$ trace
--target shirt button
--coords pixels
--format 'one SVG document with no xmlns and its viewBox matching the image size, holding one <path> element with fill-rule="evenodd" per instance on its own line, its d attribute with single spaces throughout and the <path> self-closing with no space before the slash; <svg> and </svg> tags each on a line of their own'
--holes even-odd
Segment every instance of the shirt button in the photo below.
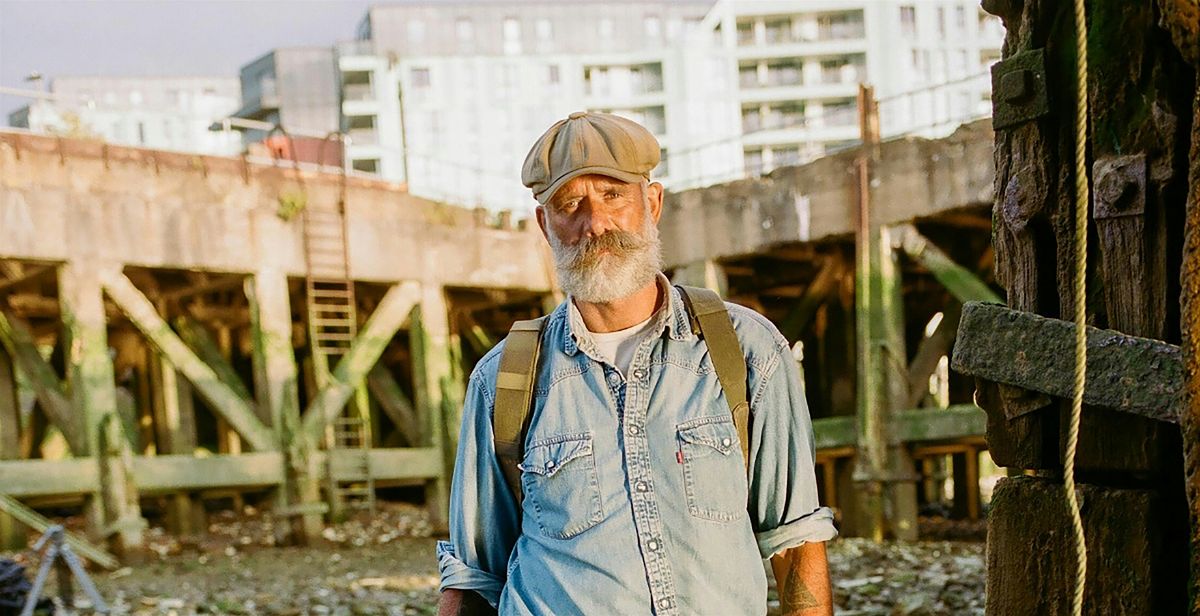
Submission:
<svg viewBox="0 0 1200 616">
<path fill-rule="evenodd" d="M 663 598 L 659 600 L 658 604 L 660 608 L 665 609 L 669 607 L 671 603 L 669 599 Z"/>
<path fill-rule="evenodd" d="M 731 439 L 729 438 L 724 438 L 721 442 L 722 446 L 727 447 L 731 445 Z"/>
<path fill-rule="evenodd" d="M 636 483 L 636 488 L 638 492 L 644 492 L 648 491 L 648 485 L 645 481 L 640 481 Z"/>
<path fill-rule="evenodd" d="M 557 463 L 553 460 L 551 460 L 546 463 L 546 467 L 551 469 L 555 467 Z"/>
<path fill-rule="evenodd" d="M 639 426 L 635 424 L 631 425 L 630 425 L 628 429 L 630 433 L 635 435 L 639 434 L 641 430 Z"/>
<path fill-rule="evenodd" d="M 655 540 L 650 540 L 647 544 L 648 549 L 651 551 L 657 551 L 659 546 L 658 542 Z"/>
<path fill-rule="evenodd" d="M 646 370 L 639 368 L 634 370 L 632 374 L 635 379 L 640 380 L 644 379 L 646 375 Z"/>
</svg>

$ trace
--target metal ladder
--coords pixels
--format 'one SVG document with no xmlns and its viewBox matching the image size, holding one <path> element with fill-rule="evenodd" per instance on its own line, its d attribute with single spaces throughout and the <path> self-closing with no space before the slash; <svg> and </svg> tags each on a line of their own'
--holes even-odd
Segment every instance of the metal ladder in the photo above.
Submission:
<svg viewBox="0 0 1200 616">
<path fill-rule="evenodd" d="M 354 287 L 349 274 L 344 188 L 338 202 L 332 206 L 309 203 L 303 210 L 303 237 L 307 276 L 306 282 L 309 334 L 315 380 L 318 388 L 324 388 L 330 381 L 331 370 L 348 351 L 357 331 L 357 319 Z M 325 446 L 327 450 L 327 487 L 332 512 L 336 517 L 344 506 L 375 511 L 374 483 L 369 464 L 371 437 L 365 391 L 360 385 L 358 394 L 326 428 Z M 350 472 L 352 480 L 335 480 L 333 459 L 337 451 L 340 462 L 338 470 Z"/>
</svg>

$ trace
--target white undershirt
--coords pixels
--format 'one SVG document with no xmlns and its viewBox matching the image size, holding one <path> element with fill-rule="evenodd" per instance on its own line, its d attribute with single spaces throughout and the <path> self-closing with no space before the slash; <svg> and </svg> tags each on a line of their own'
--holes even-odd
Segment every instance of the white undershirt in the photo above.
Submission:
<svg viewBox="0 0 1200 616">
<path fill-rule="evenodd" d="M 643 336 L 651 327 L 657 312 L 643 321 L 628 328 L 612 332 L 600 333 L 588 331 L 596 352 L 601 358 L 615 366 L 623 374 L 627 373 L 635 351 Z M 571 310 L 578 319 L 577 323 L 585 328 L 583 321 L 576 308 L 572 305 Z"/>
</svg>

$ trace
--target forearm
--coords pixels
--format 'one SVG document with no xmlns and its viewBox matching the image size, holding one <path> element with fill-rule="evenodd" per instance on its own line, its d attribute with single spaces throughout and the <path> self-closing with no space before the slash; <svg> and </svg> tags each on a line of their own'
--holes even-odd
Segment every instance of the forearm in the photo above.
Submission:
<svg viewBox="0 0 1200 616">
<path fill-rule="evenodd" d="M 498 612 L 479 594 L 473 591 L 458 589 L 445 589 L 441 594 L 438 605 L 438 616 L 493 616 Z"/>
<path fill-rule="evenodd" d="M 781 612 L 783 616 L 831 616 L 833 612 L 833 602 L 827 562 L 825 542 L 803 544 L 784 551 L 771 557 L 771 565 L 777 581 L 777 590 L 781 604 Z"/>
</svg>

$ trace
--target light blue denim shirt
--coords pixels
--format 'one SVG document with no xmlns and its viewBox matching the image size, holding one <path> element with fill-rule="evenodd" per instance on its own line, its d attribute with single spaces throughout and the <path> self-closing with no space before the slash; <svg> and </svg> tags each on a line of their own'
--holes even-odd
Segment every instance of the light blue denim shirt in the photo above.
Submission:
<svg viewBox="0 0 1200 616">
<path fill-rule="evenodd" d="M 502 343 L 478 363 L 469 379 L 450 503 L 450 541 L 437 544 L 442 589 L 475 589 L 504 615 L 633 614 L 765 614 L 767 581 L 761 559 L 806 542 L 826 541 L 836 536 L 831 510 L 818 506 L 811 423 L 798 370 L 787 343 L 768 320 L 748 308 L 726 303 L 747 361 L 752 420 L 749 482 L 732 417 L 703 341 L 693 333 L 680 293 L 659 279 L 669 293 L 653 327 L 634 353 L 627 378 L 596 355 L 585 328 L 571 320 L 566 302 L 551 314 L 546 324 L 522 471 L 524 498 L 521 515 L 496 459 L 492 435 L 495 383 Z"/>
</svg>

